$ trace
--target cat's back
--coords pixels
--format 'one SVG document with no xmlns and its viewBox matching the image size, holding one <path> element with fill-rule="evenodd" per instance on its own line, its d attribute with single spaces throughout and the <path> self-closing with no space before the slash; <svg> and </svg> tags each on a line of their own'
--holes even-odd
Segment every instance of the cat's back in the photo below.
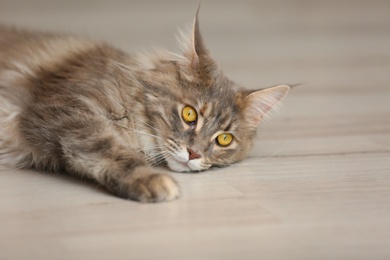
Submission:
<svg viewBox="0 0 390 260">
<path fill-rule="evenodd" d="M 66 90 L 64 80 L 53 72 L 70 70 L 69 63 L 82 60 L 86 71 L 97 74 L 90 67 L 96 64 L 95 57 L 106 53 L 99 51 L 103 45 L 81 37 L 77 37 L 67 34 L 60 34 L 26 30 L 0 25 L 0 165 L 17 166 L 23 166 L 23 161 L 27 161 L 31 153 L 23 143 L 23 139 L 20 135 L 19 117 L 23 114 L 28 113 L 30 104 L 46 104 L 56 95 L 56 100 L 60 101 L 60 95 L 67 91 L 72 93 L 72 89 Z M 90 75 L 79 75 L 73 70 L 67 74 L 71 80 L 86 78 Z M 105 52 L 115 52 L 114 48 L 106 47 Z M 104 64 L 100 69 L 104 71 Z M 42 86 L 44 82 L 49 84 Z"/>
<path fill-rule="evenodd" d="M 96 48 L 96 44 L 90 41 L 70 35 L 50 33 L 26 30 L 2 25 L 0 25 L 0 119 L 11 114 L 16 114 L 15 110 L 20 110 L 28 101 L 29 97 L 32 92 L 41 90 L 40 84 L 35 84 L 30 81 L 35 80 L 41 80 L 41 76 L 42 72 L 50 72 L 61 66 L 71 57 L 89 50 L 90 49 Z"/>
<path fill-rule="evenodd" d="M 26 30 L 2 25 L 0 25 L 0 72 L 6 70 L 12 70 L 16 72 L 32 74 L 37 68 L 47 68 L 65 59 L 72 54 L 82 52 L 95 47 L 95 43 L 86 39 L 67 34 L 60 34 Z"/>
</svg>

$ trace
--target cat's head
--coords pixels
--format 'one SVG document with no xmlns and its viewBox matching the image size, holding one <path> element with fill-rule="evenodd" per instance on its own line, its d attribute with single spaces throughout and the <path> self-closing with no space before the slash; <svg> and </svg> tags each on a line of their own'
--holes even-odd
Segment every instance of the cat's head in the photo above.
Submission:
<svg viewBox="0 0 390 260">
<path fill-rule="evenodd" d="M 157 152 L 166 160 L 168 167 L 172 170 L 181 172 L 205 170 L 213 166 L 226 166 L 241 160 L 246 156 L 251 147 L 258 126 L 267 114 L 290 90 L 289 86 L 283 85 L 256 91 L 244 89 L 227 78 L 218 67 L 205 46 L 199 30 L 198 20 L 196 15 L 191 35 L 184 42 L 184 53 L 174 58 L 155 58 L 149 70 L 141 78 L 142 83 L 147 91 L 145 95 L 148 121 L 153 125 Z"/>
</svg>

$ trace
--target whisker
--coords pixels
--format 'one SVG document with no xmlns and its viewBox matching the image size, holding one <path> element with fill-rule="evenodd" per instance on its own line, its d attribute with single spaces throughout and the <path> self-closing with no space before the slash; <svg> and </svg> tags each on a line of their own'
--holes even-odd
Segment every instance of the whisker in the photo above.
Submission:
<svg viewBox="0 0 390 260">
<path fill-rule="evenodd" d="M 151 156 L 147 156 L 146 159 L 147 162 L 153 165 L 155 165 L 159 164 L 163 162 L 168 158 L 170 158 L 170 156 L 165 150 L 164 152 Z"/>
<path fill-rule="evenodd" d="M 166 158 L 163 157 L 155 161 L 150 163 L 152 166 L 156 166 L 162 164 L 164 162 L 166 162 Z"/>
<path fill-rule="evenodd" d="M 147 151 L 159 149 L 165 148 L 165 146 L 148 146 L 144 148 L 140 148 L 136 150 L 138 151 Z"/>
<path fill-rule="evenodd" d="M 162 152 L 150 155 L 146 155 L 144 156 L 148 159 L 154 159 L 158 157 L 164 156 L 165 155 L 169 153 L 166 151 L 164 151 Z"/>
</svg>

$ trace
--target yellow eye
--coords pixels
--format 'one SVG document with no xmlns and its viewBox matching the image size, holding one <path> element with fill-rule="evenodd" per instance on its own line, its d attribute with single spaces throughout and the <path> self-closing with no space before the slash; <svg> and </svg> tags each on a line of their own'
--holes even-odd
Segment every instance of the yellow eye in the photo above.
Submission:
<svg viewBox="0 0 390 260">
<path fill-rule="evenodd" d="M 191 124 L 191 123 L 195 123 L 197 119 L 197 113 L 195 109 L 189 106 L 185 106 L 183 110 L 182 111 L 182 117 L 185 122 Z"/>
<path fill-rule="evenodd" d="M 228 133 L 224 133 L 217 136 L 217 142 L 220 146 L 225 147 L 229 145 L 230 145 L 233 140 L 233 136 L 230 134 Z"/>
</svg>

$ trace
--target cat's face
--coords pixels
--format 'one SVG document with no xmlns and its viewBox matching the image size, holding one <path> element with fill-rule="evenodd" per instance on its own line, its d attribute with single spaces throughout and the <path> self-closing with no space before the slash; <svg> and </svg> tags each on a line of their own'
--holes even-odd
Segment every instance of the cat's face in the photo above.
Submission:
<svg viewBox="0 0 390 260">
<path fill-rule="evenodd" d="M 194 82 L 170 81 L 168 87 L 164 84 L 154 84 L 154 88 L 148 84 L 149 89 L 153 89 L 154 94 L 147 94 L 148 114 L 153 125 L 158 130 L 154 132 L 158 137 L 155 141 L 158 145 L 160 154 L 163 154 L 169 168 L 175 171 L 202 171 L 214 166 L 222 166 L 229 165 L 242 159 L 247 153 L 252 143 L 256 128 L 249 125 L 244 116 L 244 91 L 236 91 L 234 85 L 230 81 L 217 79 L 212 86 L 200 85 Z"/>
<path fill-rule="evenodd" d="M 248 91 L 238 86 L 224 76 L 210 56 L 208 51 L 205 47 L 199 31 L 197 19 L 195 19 L 193 31 L 183 55 L 177 60 L 156 59 L 150 70 L 140 77 L 147 90 L 144 101 L 148 104 L 146 114 L 153 125 L 157 152 L 163 157 L 171 170 L 182 172 L 206 170 L 212 166 L 226 166 L 241 160 L 247 155 L 255 136 L 257 127 L 267 112 L 288 93 L 289 87 L 284 85 L 257 91 Z"/>
<path fill-rule="evenodd" d="M 289 90 L 289 86 L 279 86 L 258 91 L 250 91 L 242 89 L 229 80 L 220 72 L 214 71 L 213 78 L 207 81 L 197 79 L 185 79 L 179 75 L 183 74 L 180 65 L 173 63 L 163 63 L 145 78 L 143 83 L 149 90 L 145 96 L 148 122 L 153 125 L 153 134 L 157 136 L 154 140 L 159 154 L 163 156 L 168 166 L 172 170 L 181 172 L 206 170 L 212 166 L 226 166 L 241 160 L 246 156 L 251 146 L 256 133 L 257 126 L 262 120 L 264 116 Z"/>
</svg>

